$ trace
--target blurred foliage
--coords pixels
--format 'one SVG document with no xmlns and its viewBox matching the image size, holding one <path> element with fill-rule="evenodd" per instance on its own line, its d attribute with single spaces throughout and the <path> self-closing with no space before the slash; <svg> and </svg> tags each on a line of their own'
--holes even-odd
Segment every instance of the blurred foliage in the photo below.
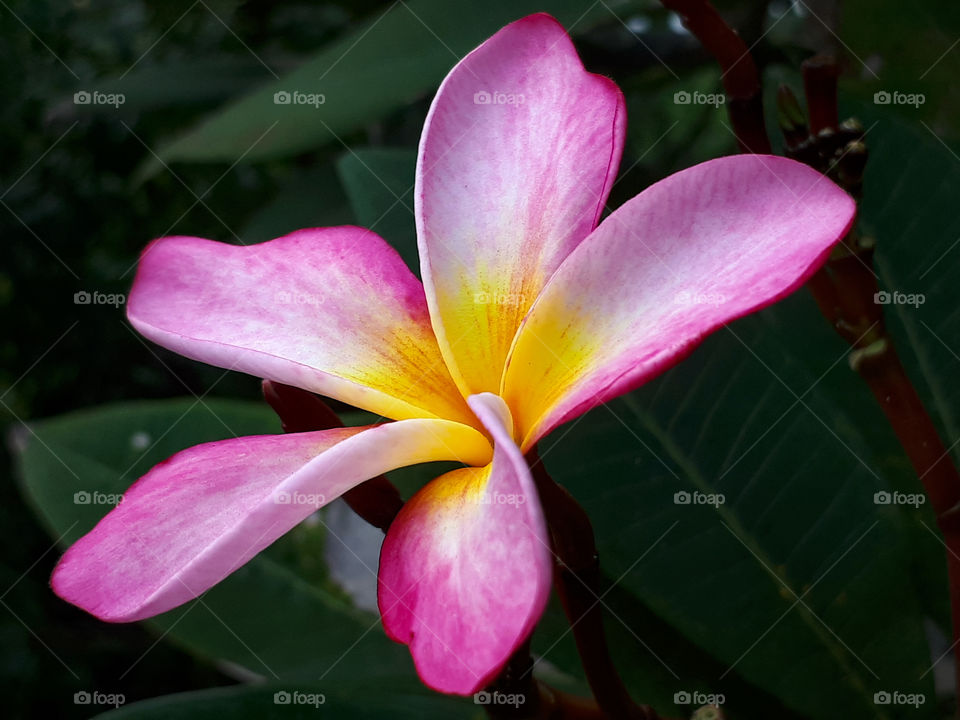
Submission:
<svg viewBox="0 0 960 720">
<path fill-rule="evenodd" d="M 112 713 L 116 717 L 270 716 L 275 681 L 315 679 L 368 627 L 365 645 L 332 673 L 347 694 L 351 672 L 364 688 L 362 708 L 318 682 L 339 717 L 472 717 L 476 707 L 421 691 L 404 650 L 385 640 L 370 612 L 354 607 L 321 560 L 332 549 L 322 526 L 302 526 L 205 598 L 249 644 L 245 647 L 208 613 L 178 611 L 141 626 L 105 626 L 53 597 L 46 583 L 61 546 L 95 521 L 70 502 L 74 489 L 123 488 L 144 468 L 180 447 L 231 434 L 207 409 L 248 433 L 277 427 L 264 407 L 218 399 L 257 400 L 259 382 L 186 360 L 143 341 L 127 326 L 120 306 L 74 304 L 77 292 L 127 293 L 140 249 L 153 237 L 177 233 L 255 243 L 304 226 L 355 223 L 374 227 L 417 266 L 411 214 L 413 165 L 420 129 L 436 85 L 456 59 L 509 20 L 539 8 L 553 12 L 569 27 L 588 68 L 611 75 L 627 95 L 629 136 L 612 208 L 676 169 L 736 150 L 723 107 L 677 105 L 675 92 L 720 92 L 719 73 L 694 40 L 652 0 L 587 4 L 569 1 L 448 3 L 437 0 L 327 2 L 207 0 L 171 3 L 8 0 L 0 8 L 0 82 L 5 94 L 0 113 L 0 230 L 7 250 L 0 266 L 0 412 L 9 431 L 0 496 L 0 525 L 6 534 L 0 566 L 0 647 L 5 717 L 86 717 L 103 709 L 73 703 L 77 691 L 123 692 L 128 701 L 185 693 Z M 626 425 L 599 409 L 545 456 L 549 467 L 591 511 L 610 584 L 608 627 L 615 657 L 636 697 L 674 715 L 677 689 L 725 692 L 734 718 L 877 717 L 870 695 L 879 688 L 933 692 L 927 629 L 947 626 L 941 549 L 929 532 L 930 515 L 879 508 L 869 501 L 874 489 L 916 489 L 906 460 L 842 357 L 844 349 L 801 294 L 712 338 L 687 363 L 613 407 Z M 872 152 L 863 207 L 864 227 L 879 238 L 878 269 L 886 287 L 928 295 L 923 309 L 893 312 L 891 324 L 905 362 L 948 439 L 958 437 L 956 367 L 955 254 L 960 97 L 953 79 L 960 69 L 960 5 L 944 0 L 907 6 L 895 0 L 791 3 L 725 0 L 716 4 L 752 46 L 771 93 L 813 51 L 833 47 L 844 51 L 843 109 L 864 119 Z M 587 691 L 563 614 L 552 605 L 534 640 L 543 675 L 575 692 Z M 719 519 L 710 511 L 670 533 L 638 569 L 630 563 L 678 519 L 669 495 L 680 489 L 725 493 L 730 500 Z M 273 105 L 272 94 L 307 78 L 331 98 L 320 112 Z M 45 423 L 35 419 L 86 407 L 177 396 L 188 400 L 128 404 Z M 122 105 L 75 105 L 74 92 L 123 93 Z M 874 92 L 923 93 L 922 105 L 876 105 Z M 436 468 L 397 472 L 395 480 L 409 493 Z M 11 448 L 20 454 L 24 493 L 13 482 Z M 778 424 L 792 435 L 788 444 L 763 431 Z M 272 684 L 214 689 L 260 676 Z M 910 717 L 936 717 L 933 701 Z M 784 613 L 770 637 L 755 636 Z M 302 619 L 298 636 L 289 633 L 293 615 Z M 585 445 L 604 460 L 585 463 Z M 139 431 L 160 444 L 145 450 Z M 169 420 L 190 409 L 167 436 Z M 841 553 L 864 532 L 850 556 Z"/>
</svg>

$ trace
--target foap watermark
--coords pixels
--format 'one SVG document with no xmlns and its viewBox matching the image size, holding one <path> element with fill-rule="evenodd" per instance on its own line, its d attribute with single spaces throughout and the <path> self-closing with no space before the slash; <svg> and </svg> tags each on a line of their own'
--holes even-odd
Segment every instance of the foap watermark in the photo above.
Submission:
<svg viewBox="0 0 960 720">
<path fill-rule="evenodd" d="M 711 705 L 718 706 L 725 704 L 725 696 L 721 693 L 706 693 L 698 691 L 679 691 L 674 694 L 674 704 L 681 705 L 707 706 Z"/>
<path fill-rule="evenodd" d="M 282 90 L 274 93 L 273 99 L 274 105 L 300 105 L 311 106 L 318 110 L 320 105 L 325 104 L 325 95 L 321 93 L 306 93 L 296 90 L 290 91 Z"/>
<path fill-rule="evenodd" d="M 908 693 L 896 691 L 879 691 L 874 694 L 873 700 L 876 705 L 912 706 L 915 710 L 926 702 L 926 696 L 921 693 Z"/>
<path fill-rule="evenodd" d="M 325 494 L 317 493 L 305 493 L 297 491 L 290 492 L 284 491 L 277 491 L 273 497 L 275 503 L 285 505 L 306 505 L 318 508 L 326 504 Z"/>
<path fill-rule="evenodd" d="M 75 693 L 73 697 L 73 701 L 75 705 L 88 705 L 111 706 L 116 708 L 122 705 L 126 702 L 125 695 L 121 693 L 106 693 L 95 690 L 91 691 L 82 690 Z"/>
<path fill-rule="evenodd" d="M 325 300 L 323 296 L 307 293 L 300 292 L 278 291 L 275 296 L 275 300 L 278 304 L 287 305 L 305 305 L 318 306 L 323 304 Z"/>
<path fill-rule="evenodd" d="M 73 502 L 76 505 L 101 505 L 116 506 L 123 502 L 124 496 L 122 493 L 106 493 L 98 491 L 90 491 L 82 490 L 74 493 Z"/>
<path fill-rule="evenodd" d="M 479 292 L 474 294 L 474 302 L 481 305 L 492 304 L 500 306 L 518 306 L 522 304 L 525 296 L 521 293 L 509 293 L 495 292 L 491 293 L 485 292 Z"/>
<path fill-rule="evenodd" d="M 725 104 L 726 98 L 723 93 L 705 93 L 698 91 L 691 92 L 684 90 L 675 92 L 673 99 L 675 105 L 711 105 L 716 108 Z"/>
<path fill-rule="evenodd" d="M 82 290 L 75 293 L 73 297 L 73 301 L 75 305 L 110 305 L 117 308 L 126 303 L 126 295 L 119 293 L 105 293 L 97 291 L 90 292 L 85 290 Z"/>
<path fill-rule="evenodd" d="M 880 305 L 910 305 L 916 308 L 925 303 L 925 295 L 921 293 L 906 293 L 899 291 L 880 291 L 874 294 L 874 303 Z"/>
<path fill-rule="evenodd" d="M 495 492 L 491 493 L 484 493 L 481 497 L 479 502 L 483 505 L 510 505 L 520 507 L 526 503 L 526 499 L 525 495 L 517 493 L 508 493 Z"/>
<path fill-rule="evenodd" d="M 675 505 L 709 505 L 716 508 L 725 503 L 725 496 L 721 493 L 705 493 L 698 491 L 691 492 L 683 490 L 675 492 L 673 500 Z"/>
<path fill-rule="evenodd" d="M 91 91 L 81 90 L 73 94 L 73 101 L 75 105 L 108 105 L 117 108 L 125 103 L 125 95 L 122 93 L 106 93 L 99 91 Z"/>
<path fill-rule="evenodd" d="M 873 100 L 876 105 L 910 105 L 916 108 L 925 103 L 925 95 L 921 93 L 905 93 L 898 91 L 889 91 L 883 90 L 875 93 Z"/>
<path fill-rule="evenodd" d="M 525 103 L 525 95 L 518 93 L 510 93 L 499 91 L 493 91 L 481 90 L 473 94 L 473 101 L 475 105 L 521 105 Z"/>
<path fill-rule="evenodd" d="M 317 709 L 321 705 L 325 704 L 325 695 L 321 693 L 310 693 L 294 690 L 292 691 L 282 690 L 274 693 L 273 699 L 274 705 L 283 705 L 312 706 Z"/>
<path fill-rule="evenodd" d="M 526 699 L 525 695 L 520 693 L 504 693 L 497 691 L 482 691 L 474 694 L 474 703 L 478 705 L 510 706 L 517 708 L 525 703 Z"/>
<path fill-rule="evenodd" d="M 877 491 L 874 495 L 874 504 L 879 505 L 885 505 L 912 506 L 917 509 L 926 502 L 926 496 L 922 493 L 905 493 L 897 491 Z"/>
<path fill-rule="evenodd" d="M 700 292 L 685 290 L 675 294 L 674 299 L 675 304 L 687 306 L 692 305 L 720 305 L 725 303 L 728 299 L 722 293 L 712 292 Z"/>
</svg>

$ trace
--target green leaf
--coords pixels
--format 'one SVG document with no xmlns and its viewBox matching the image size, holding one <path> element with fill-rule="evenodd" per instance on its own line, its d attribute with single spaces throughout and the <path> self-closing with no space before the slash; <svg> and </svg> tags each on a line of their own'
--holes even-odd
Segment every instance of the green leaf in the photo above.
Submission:
<svg viewBox="0 0 960 720">
<path fill-rule="evenodd" d="M 413 193 L 417 155 L 416 150 L 401 148 L 358 148 L 343 154 L 337 164 L 337 169 L 354 213 L 359 224 L 378 233 L 397 250 L 411 269 L 419 276 L 419 258 L 413 209 Z"/>
<path fill-rule="evenodd" d="M 956 300 L 957 269 L 960 258 L 960 217 L 956 212 L 956 198 L 960 189 L 960 155 L 930 132 L 909 128 L 883 114 L 872 114 L 863 119 L 871 129 L 866 138 L 870 151 L 862 210 L 862 228 L 877 241 L 876 262 L 881 288 L 904 295 L 922 295 L 916 303 L 896 302 L 887 306 L 885 315 L 910 372 L 926 404 L 940 424 L 948 443 L 960 436 L 960 388 L 954 380 L 958 366 L 960 323 Z M 953 446 L 953 457 L 960 461 L 960 448 Z"/>
<path fill-rule="evenodd" d="M 845 410 L 849 406 L 868 408 L 873 399 L 845 364 L 845 348 L 802 293 L 769 310 L 719 331 L 685 362 L 641 390 L 594 412 L 544 441 L 541 453 L 557 481 L 567 486 L 586 507 L 595 525 L 605 570 L 687 638 L 720 660 L 724 668 L 707 691 L 725 693 L 729 703 L 742 702 L 726 684 L 733 670 L 803 714 L 818 718 L 891 717 L 872 701 L 876 690 L 923 692 L 928 701 L 916 716 L 929 717 L 934 709 L 929 657 L 918 599 L 911 583 L 905 535 L 897 511 L 873 503 L 874 491 L 892 487 L 888 476 L 874 470 L 874 453 Z M 725 502 L 717 506 L 678 503 L 677 492 L 725 495 Z M 677 673 L 673 686 L 690 692 L 689 679 Z"/>
<path fill-rule="evenodd" d="M 356 610 L 337 589 L 309 583 L 277 560 L 285 556 L 284 545 L 296 539 L 288 535 L 202 596 L 146 623 L 164 637 L 198 655 L 230 663 L 272 680 L 322 680 L 344 688 L 373 677 L 394 677 L 419 687 L 407 650 L 386 638 L 375 615 Z M 31 424 L 31 432 L 20 435 L 19 466 L 23 491 L 53 533 L 66 547 L 91 528 L 110 507 L 99 502 L 125 490 L 142 473 L 178 450 L 203 442 L 234 436 L 279 432 L 279 422 L 265 404 L 191 399 L 131 403 L 76 413 Z M 87 492 L 95 503 L 75 504 L 75 493 Z"/>
<path fill-rule="evenodd" d="M 903 5 L 895 0 L 850 0 L 838 8 L 840 22 L 838 32 L 848 52 L 850 71 L 843 74 L 846 80 L 842 85 L 842 96 L 858 96 L 865 102 L 872 104 L 876 92 L 901 93 L 907 96 L 922 95 L 912 104 L 897 102 L 879 107 L 889 116 L 897 114 L 905 121 L 915 123 L 919 120 L 943 133 L 948 133 L 953 142 L 960 140 L 960 131 L 955 120 L 960 104 L 955 93 L 945 91 L 951 88 L 960 69 L 960 58 L 953 43 L 960 33 L 960 5 L 950 0 L 926 0 L 922 12 L 903 12 Z"/>
<path fill-rule="evenodd" d="M 931 130 L 910 128 L 874 106 L 861 106 L 856 110 L 868 128 L 867 142 L 870 150 L 862 209 L 862 229 L 876 240 L 875 266 L 881 288 L 906 300 L 917 295 L 916 303 L 896 302 L 886 306 L 884 316 L 900 357 L 938 428 L 955 464 L 960 462 L 960 408 L 960 388 L 954 380 L 960 363 L 960 316 L 957 312 L 956 292 L 960 254 L 960 221 L 955 210 L 960 183 L 960 153 L 938 140 Z M 927 607 L 947 633 L 950 627 L 944 553 L 932 512 L 927 512 L 909 517 L 914 536 L 914 554 Z M 900 491 L 919 492 L 921 485 L 909 469 Z"/>
<path fill-rule="evenodd" d="M 960 457 L 957 446 L 950 447 L 958 436 L 957 393 L 952 377 L 958 360 L 948 339 L 960 332 L 951 291 L 956 271 L 949 259 L 960 230 L 953 211 L 953 200 L 960 185 L 959 155 L 929 130 L 906 126 L 889 107 L 863 102 L 840 89 L 841 117 L 858 117 L 864 124 L 870 156 L 866 169 L 863 198 L 859 210 L 859 230 L 877 241 L 874 263 L 880 289 L 907 295 L 922 293 L 924 302 L 919 305 L 891 303 L 883 314 L 901 361 L 957 463 Z M 908 537 L 911 578 L 919 591 L 923 608 L 949 637 L 951 625 L 944 550 L 928 503 L 917 512 L 901 509 L 900 520 Z M 896 481 L 892 488 L 908 494 L 922 492 L 922 485 L 886 421 L 878 414 L 875 402 L 845 404 L 849 419 L 868 441 L 874 455 L 872 466 Z M 785 68 L 770 68 L 764 80 L 772 102 L 776 87 L 784 82 L 796 89 L 803 87 L 799 73 Z M 840 399 L 850 391 L 850 381 L 836 383 L 829 391 Z M 771 124 L 771 134 L 780 132 Z"/>
<path fill-rule="evenodd" d="M 634 700 L 660 708 L 665 717 L 676 717 L 681 710 L 674 703 L 674 694 L 682 690 L 707 692 L 726 669 L 725 665 L 696 645 L 656 614 L 635 595 L 607 578 L 599 591 L 603 607 L 607 638 L 613 662 Z M 585 696 L 590 695 L 568 620 L 554 597 L 538 626 L 533 639 L 533 651 L 536 659 L 535 674 L 551 685 L 565 691 Z M 742 720 L 795 720 L 801 716 L 787 709 L 779 699 L 743 679 L 738 672 L 726 677 L 723 687 L 730 716 Z"/>
<path fill-rule="evenodd" d="M 586 8 L 576 0 L 542 0 L 538 2 L 503 0 L 458 5 L 455 9 L 445 0 L 412 0 L 391 5 L 388 10 L 328 47 L 290 74 L 232 103 L 183 136 L 163 148 L 159 154 L 162 161 L 234 161 L 242 156 L 249 161 L 290 156 L 330 143 L 400 107 L 430 94 L 459 59 L 507 23 L 537 11 L 549 12 L 573 32 L 583 32 L 599 22 L 614 20 L 613 11 L 621 11 L 625 3 L 611 3 Z M 323 95 L 323 104 L 275 104 L 275 92 Z M 141 179 L 160 169 L 158 160 L 151 158 L 139 174 Z"/>
<path fill-rule="evenodd" d="M 257 210 L 241 232 L 243 242 L 249 244 L 267 241 L 303 228 L 338 226 L 353 222 L 346 195 L 338 179 L 336 170 L 331 163 L 324 163 L 307 170 L 296 172 L 282 183 L 273 200 Z"/>
<path fill-rule="evenodd" d="M 115 80 L 98 82 L 92 89 L 106 94 L 119 93 L 124 95 L 123 109 L 128 110 L 146 110 L 180 105 L 207 104 L 221 102 L 248 90 L 270 76 L 268 70 L 255 58 L 249 55 L 241 55 L 237 57 L 218 57 L 186 60 L 180 59 L 149 65 L 138 66 L 132 71 Z M 105 106 L 90 105 L 80 110 L 96 110 Z"/>
</svg>

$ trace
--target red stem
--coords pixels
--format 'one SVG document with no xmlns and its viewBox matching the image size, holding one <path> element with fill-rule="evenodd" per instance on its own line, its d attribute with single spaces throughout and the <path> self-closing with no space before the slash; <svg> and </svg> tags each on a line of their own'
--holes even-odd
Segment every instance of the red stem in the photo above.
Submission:
<svg viewBox="0 0 960 720">
<path fill-rule="evenodd" d="M 687 28 L 717 61 L 722 71 L 722 82 L 729 99 L 728 111 L 736 138 L 743 152 L 768 154 L 773 151 L 765 128 L 762 98 L 762 90 L 756 65 L 745 43 L 707 0 L 662 0 L 662 4 L 678 14 Z"/>
<path fill-rule="evenodd" d="M 837 81 L 839 73 L 836 62 L 831 56 L 819 55 L 804 61 L 803 66 L 804 89 L 808 104 L 810 134 L 815 136 L 823 129 L 835 129 L 839 126 Z"/>
<path fill-rule="evenodd" d="M 600 570 L 593 529 L 587 514 L 570 494 L 551 479 L 534 448 L 527 456 L 550 532 L 552 548 L 556 558 L 554 577 L 555 587 L 568 618 L 587 679 L 598 705 L 606 717 L 627 720 L 660 720 L 652 707 L 635 705 L 612 661 L 606 639 L 600 597 Z"/>
</svg>

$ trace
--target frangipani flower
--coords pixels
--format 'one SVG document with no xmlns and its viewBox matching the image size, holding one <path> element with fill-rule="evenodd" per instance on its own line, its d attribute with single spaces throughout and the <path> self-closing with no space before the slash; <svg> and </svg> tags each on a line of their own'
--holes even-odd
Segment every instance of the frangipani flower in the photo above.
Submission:
<svg viewBox="0 0 960 720">
<path fill-rule="evenodd" d="M 53 574 L 52 586 L 60 596 L 107 621 L 134 621 L 164 612 L 203 593 L 329 501 L 368 479 L 401 466 L 439 460 L 457 460 L 466 466 L 435 478 L 408 501 L 387 531 L 379 569 L 379 605 L 387 635 L 408 645 L 423 681 L 440 691 L 469 694 L 489 683 L 537 624 L 548 597 L 553 572 L 547 527 L 524 454 L 555 427 L 637 386 L 684 358 L 708 333 L 795 290 L 816 270 L 853 221 L 854 202 L 830 181 L 804 165 L 779 157 L 743 155 L 716 159 L 665 178 L 599 221 L 619 164 L 626 125 L 623 96 L 611 80 L 586 72 L 563 28 L 547 15 L 532 15 L 504 28 L 462 60 L 444 80 L 431 108 L 420 143 L 414 200 L 423 284 L 385 241 L 369 230 L 353 227 L 306 229 L 257 246 L 234 246 L 191 237 L 163 237 L 145 249 L 128 303 L 128 319 L 148 339 L 188 357 L 328 396 L 393 420 L 374 426 L 232 439 L 191 447 L 150 470 L 97 526 L 68 550 Z M 283 502 L 296 497 L 320 498 L 318 502 Z"/>
</svg>

